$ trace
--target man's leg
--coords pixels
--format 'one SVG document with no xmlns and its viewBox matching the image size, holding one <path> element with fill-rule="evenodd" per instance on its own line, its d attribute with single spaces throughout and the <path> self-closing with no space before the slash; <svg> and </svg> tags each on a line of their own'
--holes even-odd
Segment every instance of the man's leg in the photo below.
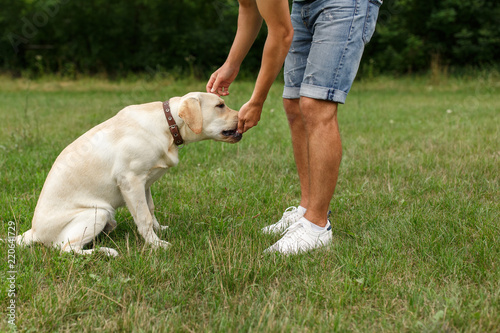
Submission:
<svg viewBox="0 0 500 333">
<path fill-rule="evenodd" d="M 299 207 L 292 206 L 287 208 L 283 214 L 282 218 L 277 222 L 262 229 L 262 232 L 270 234 L 280 234 L 304 216 L 304 209 L 307 209 L 309 188 L 308 156 L 307 135 L 303 118 L 300 109 L 299 98 L 284 98 L 283 103 L 288 120 L 291 133 L 293 150 L 298 173 L 301 191 L 301 199 Z"/>
<path fill-rule="evenodd" d="M 293 150 L 301 187 L 301 206 L 308 209 L 305 216 L 311 222 L 323 227 L 327 224 L 327 216 L 328 208 L 336 186 L 342 154 L 342 149 L 337 118 L 337 103 L 301 97 L 300 101 L 296 99 L 284 99 L 284 105 L 291 131 Z"/>
<path fill-rule="evenodd" d="M 285 101 L 285 107 L 289 119 L 296 162 L 300 178 L 302 193 L 301 203 L 307 208 L 304 216 L 289 226 L 282 238 L 266 250 L 266 252 L 278 252 L 286 254 L 292 254 L 310 250 L 330 243 L 332 238 L 331 226 L 322 230 L 312 224 L 322 227 L 328 225 L 327 214 L 329 205 L 336 187 L 342 153 L 342 148 L 337 118 L 337 103 L 344 103 L 356 74 L 365 44 L 369 41 L 374 30 L 380 3 L 366 0 L 339 3 L 332 0 L 318 0 L 310 2 L 294 2 L 292 16 L 295 31 L 294 40 L 285 64 L 285 86 L 283 97 L 289 99 L 300 98 L 298 109 L 296 101 Z M 306 35 L 314 30 L 314 36 L 302 39 L 297 38 Z M 296 125 L 297 119 L 302 119 L 301 126 Z M 301 113 L 301 118 L 296 117 L 297 109 Z M 308 152 L 305 159 L 303 151 Z M 301 82 L 297 83 L 300 76 Z"/>
<path fill-rule="evenodd" d="M 288 228 L 281 239 L 264 251 L 268 253 L 279 252 L 285 254 L 294 254 L 327 245 L 332 241 L 331 225 L 327 228 L 327 211 L 336 186 L 342 152 L 340 137 L 337 120 L 337 103 L 301 97 L 299 102 L 292 100 L 284 102 L 292 134 L 294 153 L 301 184 L 302 195 L 301 204 L 307 199 L 307 210 L 304 217 L 300 217 L 292 224 Z M 325 229 L 316 228 L 313 224 L 323 227 Z"/>
<path fill-rule="evenodd" d="M 328 101 L 312 99 L 307 97 L 301 97 L 300 102 L 300 108 L 305 126 L 307 138 L 308 154 L 308 192 L 305 196 L 307 199 L 307 211 L 304 217 L 308 220 L 323 228 L 327 223 L 327 214 L 332 197 L 334 193 L 337 181 L 342 154 L 342 147 L 337 118 L 337 103 Z"/>
<path fill-rule="evenodd" d="M 284 99 L 283 102 L 291 133 L 292 143 L 295 161 L 299 177 L 301 192 L 301 197 L 300 206 L 308 209 L 309 181 L 309 170 L 307 134 L 303 117 L 300 108 L 299 99 Z"/>
</svg>

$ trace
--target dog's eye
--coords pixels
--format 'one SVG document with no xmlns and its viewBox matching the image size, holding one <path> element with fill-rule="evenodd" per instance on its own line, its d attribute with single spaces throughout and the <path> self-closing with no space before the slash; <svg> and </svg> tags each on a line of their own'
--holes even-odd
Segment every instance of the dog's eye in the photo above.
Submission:
<svg viewBox="0 0 500 333">
<path fill-rule="evenodd" d="M 225 106 L 225 104 L 223 103 L 219 104 L 215 107 L 221 108 L 224 108 Z"/>
</svg>

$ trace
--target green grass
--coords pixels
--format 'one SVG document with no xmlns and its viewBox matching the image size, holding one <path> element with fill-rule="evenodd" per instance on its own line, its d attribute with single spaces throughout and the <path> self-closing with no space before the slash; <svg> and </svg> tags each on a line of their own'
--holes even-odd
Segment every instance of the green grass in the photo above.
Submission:
<svg viewBox="0 0 500 333">
<path fill-rule="evenodd" d="M 159 221 L 171 227 L 159 236 L 174 245 L 168 250 L 152 250 L 143 242 L 126 208 L 117 212 L 118 227 L 109 237 L 99 236 L 94 245 L 117 248 L 121 257 L 111 259 L 102 255 L 76 256 L 38 245 L 16 249 L 17 326 L 20 331 L 43 332 L 281 331 L 342 332 L 491 332 L 500 331 L 500 206 L 499 202 L 500 112 L 500 78 L 496 72 L 465 78 L 451 78 L 435 83 L 426 78 L 377 79 L 355 83 L 346 105 L 340 107 L 339 117 L 344 153 L 336 195 L 331 203 L 334 240 L 330 248 L 292 257 L 265 255 L 261 252 L 279 238 L 260 234 L 260 228 L 278 220 L 286 207 L 297 204 L 300 194 L 286 119 L 282 108 L 280 84 L 275 84 L 266 103 L 261 122 L 237 146 L 207 141 L 186 146 L 180 153 L 181 162 L 152 187 Z M 7 236 L 7 221 L 15 221 L 18 233 L 29 229 L 36 202 L 49 169 L 60 151 L 83 132 L 108 118 L 127 105 L 159 100 L 203 89 L 206 82 L 160 79 L 114 82 L 92 79 L 69 81 L 43 79 L 38 81 L 16 80 L 0 77 L 0 201 L 1 239 Z M 0 244 L 2 254 L 0 332 L 9 329 L 7 322 L 7 244 Z M 250 95 L 253 82 L 235 82 L 227 104 L 238 109 Z"/>
</svg>

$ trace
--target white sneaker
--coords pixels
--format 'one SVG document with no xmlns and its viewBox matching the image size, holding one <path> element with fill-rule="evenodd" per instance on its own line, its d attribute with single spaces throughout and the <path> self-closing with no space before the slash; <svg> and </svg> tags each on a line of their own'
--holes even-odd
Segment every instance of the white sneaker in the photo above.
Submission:
<svg viewBox="0 0 500 333">
<path fill-rule="evenodd" d="M 282 218 L 276 223 L 263 228 L 262 229 L 262 233 L 273 234 L 279 234 L 286 230 L 290 226 L 295 223 L 301 218 L 305 215 L 296 207 L 292 206 L 287 208 L 283 214 Z"/>
<path fill-rule="evenodd" d="M 312 229 L 311 224 L 307 219 L 302 218 L 292 225 L 284 232 L 284 236 L 278 241 L 263 252 L 267 253 L 278 252 L 285 254 L 296 254 L 324 246 L 330 243 L 332 239 L 331 225 L 329 221 L 325 230 L 323 231 L 316 231 Z"/>
</svg>

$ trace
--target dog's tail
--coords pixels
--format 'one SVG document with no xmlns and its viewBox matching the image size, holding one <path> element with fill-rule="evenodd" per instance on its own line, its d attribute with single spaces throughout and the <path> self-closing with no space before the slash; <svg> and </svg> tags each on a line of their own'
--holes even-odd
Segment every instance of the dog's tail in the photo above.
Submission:
<svg viewBox="0 0 500 333">
<path fill-rule="evenodd" d="M 26 246 L 32 244 L 34 241 L 33 233 L 32 228 L 21 235 L 18 235 L 16 238 L 16 243 L 21 246 Z"/>
</svg>

